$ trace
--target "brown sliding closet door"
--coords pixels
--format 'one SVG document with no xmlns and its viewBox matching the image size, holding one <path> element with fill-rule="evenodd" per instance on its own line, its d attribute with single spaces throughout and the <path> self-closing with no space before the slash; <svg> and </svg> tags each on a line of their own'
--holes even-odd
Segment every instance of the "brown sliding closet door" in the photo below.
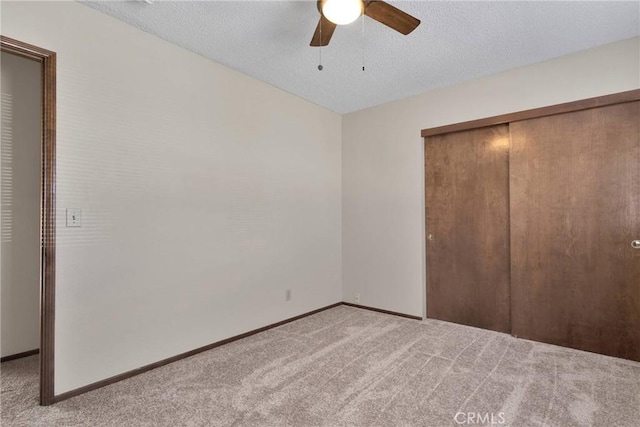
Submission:
<svg viewBox="0 0 640 427">
<path fill-rule="evenodd" d="M 621 104 L 511 123 L 510 179 L 512 315 L 512 333 L 521 337 L 640 361 L 640 250 L 632 248 L 633 239 L 640 239 L 640 101 Z"/>
<path fill-rule="evenodd" d="M 508 163 L 509 137 L 508 124 L 433 136 L 425 138 L 426 184 L 427 282 L 427 317 L 505 332 L 510 331 L 509 306 L 509 233 L 508 191 L 509 167 Z"/>
</svg>

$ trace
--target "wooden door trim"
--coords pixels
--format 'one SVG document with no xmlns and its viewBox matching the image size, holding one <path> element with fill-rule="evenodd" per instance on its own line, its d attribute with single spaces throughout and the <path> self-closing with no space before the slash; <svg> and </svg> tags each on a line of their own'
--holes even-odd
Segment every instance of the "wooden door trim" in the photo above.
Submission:
<svg viewBox="0 0 640 427">
<path fill-rule="evenodd" d="M 527 110 L 480 119 L 425 129 L 421 130 L 421 136 L 425 137 L 454 132 L 473 129 L 541 117 L 571 112 L 640 100 L 640 89 L 637 89 L 628 91 L 570 102 Z"/>
<path fill-rule="evenodd" d="M 56 53 L 33 45 L 0 35 L 1 51 L 13 54 L 40 62 L 42 66 L 42 144 L 41 155 L 42 173 L 41 196 L 41 251 L 40 322 L 40 405 L 49 405 L 54 403 L 54 358 L 55 284 L 56 195 L 55 191 L 56 187 Z"/>
</svg>

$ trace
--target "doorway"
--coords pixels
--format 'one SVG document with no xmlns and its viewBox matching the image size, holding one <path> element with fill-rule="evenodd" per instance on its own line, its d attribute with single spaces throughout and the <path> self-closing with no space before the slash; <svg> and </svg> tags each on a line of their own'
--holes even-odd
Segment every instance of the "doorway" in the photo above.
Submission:
<svg viewBox="0 0 640 427">
<path fill-rule="evenodd" d="M 0 35 L 2 56 L 24 70 L 30 70 L 40 77 L 34 94 L 38 98 L 40 109 L 36 114 L 36 134 L 25 138 L 35 137 L 34 147 L 16 147 L 20 142 L 13 133 L 14 113 L 18 114 L 17 105 L 10 92 L 6 94 L 3 87 L 2 100 L 3 133 L 2 138 L 2 199 L 3 203 L 2 222 L 2 245 L 17 255 L 23 248 L 12 247 L 21 236 L 33 237 L 36 242 L 27 244 L 26 252 L 37 266 L 29 265 L 27 277 L 19 279 L 25 283 L 37 281 L 38 286 L 28 292 L 30 297 L 35 296 L 39 301 L 28 301 L 26 295 L 22 299 L 27 311 L 34 311 L 40 316 L 23 331 L 16 334 L 20 339 L 8 345 L 6 360 L 39 353 L 39 400 L 41 405 L 54 404 L 54 328 L 55 276 L 55 141 L 56 53 Z M 28 210 L 30 205 L 31 211 L 19 226 L 15 221 L 20 209 Z M 17 168 L 16 161 L 33 160 L 34 166 L 31 170 L 24 167 Z M 21 269 L 12 264 L 10 280 L 15 279 Z M 27 200 L 17 201 L 14 190 L 20 190 Z M 29 191 L 23 191 L 19 186 L 30 187 Z M 35 337 L 29 335 L 39 329 Z M 3 271 L 5 261 L 3 252 Z M 4 270 L 1 278 L 5 280 Z M 37 348 L 28 348 L 38 344 Z M 14 264 L 14 260 L 6 260 Z M 18 314 L 20 310 L 12 310 Z"/>
</svg>

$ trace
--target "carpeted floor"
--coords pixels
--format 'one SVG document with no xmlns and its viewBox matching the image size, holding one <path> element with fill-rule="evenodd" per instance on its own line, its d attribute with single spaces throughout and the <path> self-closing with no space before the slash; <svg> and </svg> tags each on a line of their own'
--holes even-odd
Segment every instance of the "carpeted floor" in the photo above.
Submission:
<svg viewBox="0 0 640 427">
<path fill-rule="evenodd" d="M 4 363 L 1 368 L 2 426 L 359 426 L 434 426 L 479 425 L 542 426 L 640 426 L 640 363 L 516 339 L 508 335 L 432 320 L 419 322 L 344 306 L 340 306 L 157 369 L 130 379 L 45 408 L 37 406 L 37 356 Z"/>
</svg>

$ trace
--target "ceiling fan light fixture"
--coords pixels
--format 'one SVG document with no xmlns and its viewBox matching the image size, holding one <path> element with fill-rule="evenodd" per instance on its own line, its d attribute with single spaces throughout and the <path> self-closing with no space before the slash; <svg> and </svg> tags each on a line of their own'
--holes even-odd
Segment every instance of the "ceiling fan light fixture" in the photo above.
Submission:
<svg viewBox="0 0 640 427">
<path fill-rule="evenodd" d="M 321 8 L 325 18 L 337 25 L 345 25 L 353 22 L 363 13 L 364 5 L 362 0 L 323 0 Z"/>
</svg>

